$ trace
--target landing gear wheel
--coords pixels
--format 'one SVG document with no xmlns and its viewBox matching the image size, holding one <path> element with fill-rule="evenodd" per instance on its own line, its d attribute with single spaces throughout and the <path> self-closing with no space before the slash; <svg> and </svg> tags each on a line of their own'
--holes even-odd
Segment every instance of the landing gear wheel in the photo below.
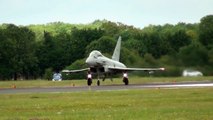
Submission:
<svg viewBox="0 0 213 120">
<path fill-rule="evenodd" d="M 88 79 L 87 82 L 88 86 L 91 86 L 92 82 L 92 79 Z"/>
<path fill-rule="evenodd" d="M 97 86 L 100 86 L 100 81 L 98 79 L 97 84 Z"/>
<path fill-rule="evenodd" d="M 128 78 L 124 78 L 123 81 L 125 84 L 126 85 L 130 84 L 129 83 L 129 82 Z"/>
</svg>

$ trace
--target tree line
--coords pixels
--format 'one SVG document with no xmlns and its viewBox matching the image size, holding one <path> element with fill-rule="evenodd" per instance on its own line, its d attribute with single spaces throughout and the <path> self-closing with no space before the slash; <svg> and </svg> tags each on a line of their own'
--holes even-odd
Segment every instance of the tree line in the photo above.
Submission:
<svg viewBox="0 0 213 120">
<path fill-rule="evenodd" d="M 131 67 L 166 67 L 167 71 L 158 75 L 165 76 L 177 76 L 181 75 L 181 71 L 185 69 L 194 69 L 202 71 L 206 75 L 213 75 L 213 15 L 208 15 L 200 19 L 200 23 L 189 24 L 183 23 L 179 23 L 175 25 L 168 24 L 162 25 L 150 25 L 142 29 L 120 23 L 117 23 L 105 20 L 97 20 L 90 24 L 82 24 L 78 25 L 59 22 L 56 22 L 43 25 L 37 25 L 19 26 L 12 24 L 4 24 L 0 25 L 0 79 L 3 80 L 31 79 L 44 78 L 50 79 L 47 75 L 55 71 L 60 71 L 63 69 L 77 69 L 87 67 L 84 63 L 85 59 L 91 51 L 95 49 L 101 51 L 106 56 L 111 57 L 113 51 L 117 40 L 118 36 L 122 36 L 121 62 L 122 62 Z"/>
</svg>

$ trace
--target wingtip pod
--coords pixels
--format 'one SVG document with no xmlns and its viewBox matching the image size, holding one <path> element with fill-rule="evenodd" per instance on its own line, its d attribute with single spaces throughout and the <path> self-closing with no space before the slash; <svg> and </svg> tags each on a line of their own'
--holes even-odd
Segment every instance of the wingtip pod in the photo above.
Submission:
<svg viewBox="0 0 213 120">
<path fill-rule="evenodd" d="M 164 71 L 166 69 L 164 68 L 160 68 L 160 70 Z"/>
<path fill-rule="evenodd" d="M 65 72 L 69 72 L 69 70 L 62 70 L 62 72 L 67 73 Z"/>
</svg>

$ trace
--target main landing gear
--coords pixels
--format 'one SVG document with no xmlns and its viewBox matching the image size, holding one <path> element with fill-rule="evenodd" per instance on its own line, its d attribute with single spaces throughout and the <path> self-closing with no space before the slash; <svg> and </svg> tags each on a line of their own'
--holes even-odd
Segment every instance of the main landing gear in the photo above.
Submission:
<svg viewBox="0 0 213 120">
<path fill-rule="evenodd" d="M 128 75 L 126 71 L 124 71 L 123 76 L 123 82 L 126 84 L 124 85 L 128 85 L 129 84 Z"/>
<path fill-rule="evenodd" d="M 90 86 L 92 85 L 92 79 L 88 78 L 90 79 L 87 79 L 87 83 L 89 87 Z M 97 80 L 97 86 L 100 86 L 100 80 Z"/>
<path fill-rule="evenodd" d="M 92 83 L 92 79 L 90 78 L 88 78 L 87 81 L 88 86 L 91 86 Z"/>
<path fill-rule="evenodd" d="M 128 78 L 125 78 L 124 76 L 123 81 L 125 84 L 126 85 L 130 84 L 129 83 L 129 82 Z"/>
<path fill-rule="evenodd" d="M 128 75 L 125 71 L 123 74 L 123 81 L 125 85 L 128 85 L 129 84 Z M 88 86 L 91 86 L 92 84 L 92 74 L 91 76 L 90 71 L 87 76 L 87 82 Z M 97 86 L 100 86 L 100 83 L 99 76 L 98 74 Z M 104 78 L 103 81 L 105 78 L 104 76 Z"/>
</svg>

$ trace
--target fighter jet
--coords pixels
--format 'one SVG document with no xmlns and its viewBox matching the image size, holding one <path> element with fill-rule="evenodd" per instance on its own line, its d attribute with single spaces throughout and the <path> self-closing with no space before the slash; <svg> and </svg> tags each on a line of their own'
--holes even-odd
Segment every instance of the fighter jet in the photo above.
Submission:
<svg viewBox="0 0 213 120">
<path fill-rule="evenodd" d="M 97 74 L 98 76 L 97 84 L 99 87 L 100 83 L 99 76 L 100 74 L 109 75 L 120 73 L 123 73 L 123 81 L 125 85 L 128 85 L 129 83 L 127 72 L 128 71 L 162 71 L 166 69 L 164 68 L 130 68 L 126 67 L 123 63 L 119 62 L 120 56 L 121 40 L 121 36 L 119 36 L 114 52 L 111 59 L 106 57 L 96 50 L 94 50 L 90 53 L 88 58 L 85 61 L 88 66 L 88 68 L 76 70 L 62 70 L 62 72 L 67 73 L 73 73 L 85 71 L 88 71 L 87 79 L 87 83 L 89 87 L 92 83 L 92 76 L 93 74 Z M 105 77 L 104 76 L 103 81 L 104 81 Z"/>
</svg>

